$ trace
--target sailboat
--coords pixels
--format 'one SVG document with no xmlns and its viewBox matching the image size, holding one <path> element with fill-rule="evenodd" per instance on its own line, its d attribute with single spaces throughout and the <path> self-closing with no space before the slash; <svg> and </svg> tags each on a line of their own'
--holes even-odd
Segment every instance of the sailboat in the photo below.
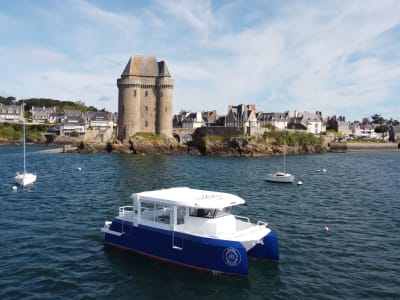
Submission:
<svg viewBox="0 0 400 300">
<path fill-rule="evenodd" d="M 295 176 L 289 173 L 286 173 L 286 143 L 284 144 L 283 157 L 283 172 L 281 171 L 276 172 L 267 174 L 266 179 L 267 181 L 274 182 L 287 183 L 291 183 L 295 180 L 294 179 Z"/>
<path fill-rule="evenodd" d="M 25 120 L 24 118 L 22 130 L 23 152 L 23 172 L 21 175 L 18 171 L 15 177 L 15 182 L 22 187 L 31 184 L 35 182 L 37 178 L 36 174 L 26 172 L 26 155 L 25 136 Z"/>
</svg>

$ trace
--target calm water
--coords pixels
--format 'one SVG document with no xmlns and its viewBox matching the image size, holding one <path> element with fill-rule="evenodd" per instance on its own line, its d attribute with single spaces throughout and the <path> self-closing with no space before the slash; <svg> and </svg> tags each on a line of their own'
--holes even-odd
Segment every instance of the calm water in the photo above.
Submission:
<svg viewBox="0 0 400 300">
<path fill-rule="evenodd" d="M 38 152 L 42 148 L 28 148 L 27 169 L 39 175 L 35 186 L 12 191 L 13 176 L 22 169 L 21 148 L 2 146 L 0 150 L 0 217 L 2 224 L 0 228 L 0 299 L 281 299 L 400 299 L 400 291 L 400 152 L 330 154 L 287 157 L 287 167 L 303 184 L 280 185 L 264 181 L 263 177 L 266 172 L 277 170 L 282 164 L 282 158 L 225 158 L 182 156 L 154 157 L 139 157 L 131 155 L 110 155 L 46 154 Z M 129 196 L 133 192 L 172 186 L 184 186 L 237 193 L 247 200 L 247 204 L 235 213 L 266 221 L 279 237 L 281 260 L 277 263 L 250 260 L 249 277 L 218 275 L 194 271 L 104 247 L 100 230 L 105 219 L 111 220 L 120 206 L 130 204 Z M 324 232 L 324 225 L 329 226 L 329 232 Z"/>
</svg>

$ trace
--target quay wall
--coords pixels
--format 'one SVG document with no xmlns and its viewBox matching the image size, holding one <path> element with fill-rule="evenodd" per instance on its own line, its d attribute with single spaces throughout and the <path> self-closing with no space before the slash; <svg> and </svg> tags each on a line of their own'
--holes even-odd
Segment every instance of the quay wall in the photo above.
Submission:
<svg viewBox="0 0 400 300">
<path fill-rule="evenodd" d="M 329 150 L 332 152 L 340 152 L 363 151 L 393 151 L 400 150 L 400 143 L 393 143 L 389 142 L 385 143 L 381 143 L 365 142 L 366 143 L 358 142 L 350 142 L 352 143 L 344 142 L 331 142 L 329 145 Z"/>
</svg>

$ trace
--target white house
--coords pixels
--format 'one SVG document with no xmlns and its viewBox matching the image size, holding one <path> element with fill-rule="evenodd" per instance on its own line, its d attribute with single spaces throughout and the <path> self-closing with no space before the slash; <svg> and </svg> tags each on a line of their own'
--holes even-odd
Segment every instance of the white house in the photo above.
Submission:
<svg viewBox="0 0 400 300">
<path fill-rule="evenodd" d="M 6 122 L 15 123 L 22 122 L 23 118 L 23 111 L 24 113 L 23 105 L 5 105 L 1 103 L 0 104 L 0 122 L 2 123 Z"/>
</svg>

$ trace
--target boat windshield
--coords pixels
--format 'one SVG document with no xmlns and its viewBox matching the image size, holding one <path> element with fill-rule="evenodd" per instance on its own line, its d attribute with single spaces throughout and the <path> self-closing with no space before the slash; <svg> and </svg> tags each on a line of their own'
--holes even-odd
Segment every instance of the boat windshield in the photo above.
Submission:
<svg viewBox="0 0 400 300">
<path fill-rule="evenodd" d="M 189 215 L 194 217 L 211 218 L 215 218 L 222 217 L 228 215 L 230 215 L 232 212 L 232 207 L 224 207 L 226 208 L 218 209 L 208 209 L 198 208 L 200 209 L 194 208 L 190 208 L 190 210 Z"/>
</svg>

